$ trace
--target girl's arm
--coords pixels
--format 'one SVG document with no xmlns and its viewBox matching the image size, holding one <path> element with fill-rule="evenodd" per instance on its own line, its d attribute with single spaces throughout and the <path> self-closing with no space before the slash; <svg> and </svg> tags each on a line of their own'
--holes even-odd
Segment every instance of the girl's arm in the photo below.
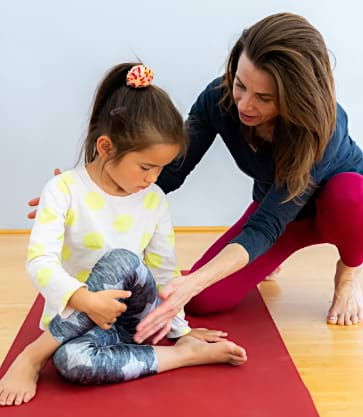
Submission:
<svg viewBox="0 0 363 417">
<path fill-rule="evenodd" d="M 72 227 L 75 216 L 71 206 L 71 191 L 70 187 L 74 186 L 74 178 L 67 172 L 48 182 L 42 194 L 37 216 L 31 233 L 26 266 L 29 274 L 34 284 L 42 294 L 46 301 L 47 308 L 53 314 L 60 314 L 62 318 L 66 318 L 76 310 L 86 313 L 94 322 L 104 329 L 108 329 L 118 316 L 126 310 L 126 305 L 115 300 L 119 298 L 127 298 L 131 295 L 128 291 L 114 290 L 109 290 L 94 292 L 89 292 L 86 284 L 69 274 L 62 266 L 62 261 L 72 257 L 72 248 L 68 248 L 64 243 L 64 234 L 66 227 Z"/>
<path fill-rule="evenodd" d="M 69 218 L 71 205 L 69 184 L 67 182 L 67 178 L 64 174 L 51 179 L 46 185 L 42 193 L 40 202 L 30 237 L 26 267 L 34 285 L 42 294 L 51 310 L 65 317 L 72 313 L 74 309 L 67 309 L 68 301 L 75 291 L 82 287 L 86 287 L 86 285 L 76 279 L 66 272 L 62 266 L 62 258 L 69 256 L 69 248 L 64 246 L 64 238 L 65 226 Z"/>
</svg>

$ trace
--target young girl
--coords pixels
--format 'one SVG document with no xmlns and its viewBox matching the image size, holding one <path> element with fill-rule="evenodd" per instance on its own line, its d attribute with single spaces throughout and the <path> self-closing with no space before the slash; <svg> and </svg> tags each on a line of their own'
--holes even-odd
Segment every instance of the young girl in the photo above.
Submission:
<svg viewBox="0 0 363 417">
<path fill-rule="evenodd" d="M 173 231 L 165 195 L 155 183 L 163 167 L 185 150 L 185 144 L 182 118 L 164 91 L 150 84 L 153 76 L 149 68 L 136 64 L 122 64 L 113 68 L 99 86 L 90 120 L 87 137 L 84 145 L 85 165 L 64 173 L 48 182 L 41 196 L 41 201 L 30 239 L 27 263 L 27 269 L 34 283 L 45 298 L 45 305 L 41 323 L 44 333 L 21 353 L 0 382 L 0 405 L 20 404 L 34 398 L 39 371 L 52 354 L 55 367 L 67 379 L 85 384 L 119 382 L 184 366 L 222 362 L 240 366 L 246 359 L 246 353 L 242 348 L 224 339 L 225 333 L 203 329 L 190 329 L 182 311 L 171 321 L 160 322 L 152 340 L 154 345 L 165 336 L 179 339 L 174 346 L 136 345 L 133 340 L 137 324 L 158 305 L 157 289 L 179 274 L 176 263 Z"/>
</svg>

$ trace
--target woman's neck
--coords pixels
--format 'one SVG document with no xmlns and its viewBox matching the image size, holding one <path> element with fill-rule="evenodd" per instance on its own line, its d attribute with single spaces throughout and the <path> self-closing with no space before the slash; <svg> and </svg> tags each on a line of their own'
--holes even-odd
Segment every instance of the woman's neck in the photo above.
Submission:
<svg viewBox="0 0 363 417">
<path fill-rule="evenodd" d="M 273 137 L 276 124 L 275 120 L 262 124 L 255 127 L 255 132 L 256 136 L 257 136 L 265 141 L 269 142 L 273 142 Z"/>
</svg>

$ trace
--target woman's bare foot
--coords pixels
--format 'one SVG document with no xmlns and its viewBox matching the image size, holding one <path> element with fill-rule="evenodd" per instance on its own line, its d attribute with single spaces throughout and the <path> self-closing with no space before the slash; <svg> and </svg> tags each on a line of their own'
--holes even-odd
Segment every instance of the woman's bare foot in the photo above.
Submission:
<svg viewBox="0 0 363 417">
<path fill-rule="evenodd" d="M 271 274 L 266 276 L 264 280 L 267 281 L 273 281 L 277 279 L 278 278 L 278 274 L 280 273 L 282 268 L 280 267 L 282 266 L 280 266 L 276 268 Z"/>
<path fill-rule="evenodd" d="M 35 359 L 32 351 L 27 347 L 16 359 L 0 381 L 0 406 L 20 405 L 20 404 L 29 402 L 35 395 L 36 391 L 36 386 L 40 371 L 44 364 Z"/>
<path fill-rule="evenodd" d="M 176 346 L 177 346 L 183 349 L 184 353 L 188 353 L 191 359 L 189 365 L 198 365 L 216 363 L 228 363 L 237 366 L 242 364 L 247 360 L 247 356 L 245 350 L 234 343 L 226 340 L 221 342 L 211 343 L 205 342 L 190 336 L 185 336 L 176 341 Z"/>
<path fill-rule="evenodd" d="M 358 324 L 359 322 L 363 322 L 363 296 L 359 280 L 360 267 L 353 268 L 346 266 L 340 259 L 337 264 L 335 279 L 335 289 L 333 302 L 327 317 L 327 323 L 331 324 L 346 325 Z"/>
</svg>

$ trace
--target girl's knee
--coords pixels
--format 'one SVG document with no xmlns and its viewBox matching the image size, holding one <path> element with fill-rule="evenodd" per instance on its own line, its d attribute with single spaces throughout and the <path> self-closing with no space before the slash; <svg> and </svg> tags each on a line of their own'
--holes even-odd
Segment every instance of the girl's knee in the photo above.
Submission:
<svg viewBox="0 0 363 417">
<path fill-rule="evenodd" d="M 137 268 L 140 264 L 140 260 L 138 256 L 134 253 L 126 249 L 120 248 L 116 249 L 113 249 L 107 252 L 101 259 L 101 260 L 111 264 L 128 266 L 133 269 Z"/>
</svg>

